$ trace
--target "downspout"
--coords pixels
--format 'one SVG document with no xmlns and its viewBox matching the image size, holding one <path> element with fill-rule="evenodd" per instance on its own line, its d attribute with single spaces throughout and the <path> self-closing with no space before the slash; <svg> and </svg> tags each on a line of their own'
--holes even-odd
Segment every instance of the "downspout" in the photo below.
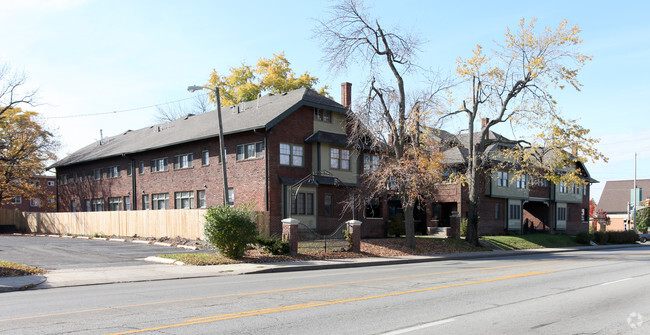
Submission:
<svg viewBox="0 0 650 335">
<path fill-rule="evenodd" d="M 135 159 L 131 158 L 131 177 L 132 189 L 131 193 L 132 195 L 131 199 L 132 205 L 132 210 L 137 210 L 137 202 L 136 195 L 137 197 L 136 190 L 137 190 L 136 183 L 136 166 Z"/>
</svg>

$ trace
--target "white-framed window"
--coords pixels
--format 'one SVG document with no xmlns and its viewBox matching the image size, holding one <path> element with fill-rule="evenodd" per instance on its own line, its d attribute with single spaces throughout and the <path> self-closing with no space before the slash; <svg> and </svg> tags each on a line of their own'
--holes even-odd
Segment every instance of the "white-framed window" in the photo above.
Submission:
<svg viewBox="0 0 650 335">
<path fill-rule="evenodd" d="M 584 196 L 588 195 L 588 185 L 582 185 L 583 194 Z"/>
<path fill-rule="evenodd" d="M 190 191 L 182 191 L 180 192 L 175 192 L 175 209 L 190 209 L 194 208 L 194 192 Z"/>
<path fill-rule="evenodd" d="M 131 176 L 133 171 L 133 168 L 132 163 L 129 162 L 127 165 L 127 176 Z"/>
<path fill-rule="evenodd" d="M 346 149 L 330 148 L 330 169 L 350 170 L 350 151 Z"/>
<path fill-rule="evenodd" d="M 206 191 L 204 190 L 198 190 L 197 193 L 197 208 L 205 208 L 207 207 L 206 200 Z"/>
<path fill-rule="evenodd" d="M 148 194 L 144 194 L 143 196 L 142 194 L 142 209 L 145 210 L 149 210 L 150 208 L 150 199 Z"/>
<path fill-rule="evenodd" d="M 568 187 L 566 182 L 560 182 L 559 187 L 560 194 L 561 193 L 569 193 L 569 187 Z"/>
<path fill-rule="evenodd" d="M 64 185 L 68 184 L 68 179 L 67 175 L 63 175 L 59 176 L 59 183 L 60 185 Z"/>
<path fill-rule="evenodd" d="M 295 195 L 294 200 L 292 203 L 291 214 L 302 215 L 314 215 L 313 204 L 313 197 L 314 197 L 313 193 L 306 193 L 300 192 Z"/>
<path fill-rule="evenodd" d="M 331 124 L 332 116 L 332 112 L 329 110 L 327 110 L 319 108 L 314 108 L 314 120 L 326 122 L 330 122 Z"/>
<path fill-rule="evenodd" d="M 22 204 L 22 196 L 14 196 L 11 201 L 12 204 Z"/>
<path fill-rule="evenodd" d="M 93 180 L 101 180 L 102 178 L 102 169 L 100 168 L 96 169 L 93 169 L 92 172 Z"/>
<path fill-rule="evenodd" d="M 233 206 L 235 203 L 235 193 L 233 188 L 228 188 L 228 200 L 227 198 L 228 205 Z"/>
<path fill-rule="evenodd" d="M 160 210 L 169 209 L 169 194 L 167 193 L 160 193 L 156 194 L 152 194 L 152 209 L 155 210 Z"/>
<path fill-rule="evenodd" d="M 379 156 L 374 154 L 364 154 L 364 170 L 365 172 L 374 171 L 378 169 L 379 165 Z"/>
<path fill-rule="evenodd" d="M 108 168 L 107 169 L 107 178 L 116 178 L 120 176 L 120 171 L 119 166 L 113 166 Z"/>
<path fill-rule="evenodd" d="M 51 187 L 55 186 L 55 182 L 50 180 L 48 181 L 47 182 L 47 186 Z"/>
<path fill-rule="evenodd" d="M 517 176 L 515 180 L 515 184 L 516 188 L 520 189 L 524 189 L 527 188 L 527 184 L 526 175 L 520 175 L 522 176 Z"/>
<path fill-rule="evenodd" d="M 166 158 L 159 158 L 151 160 L 151 164 L 150 168 L 151 172 L 156 172 L 167 171 L 168 169 L 168 158 L 164 157 Z"/>
<path fill-rule="evenodd" d="M 120 211 L 122 207 L 122 201 L 121 197 L 109 197 L 108 200 L 108 207 L 109 211 Z"/>
<path fill-rule="evenodd" d="M 124 199 L 124 210 L 131 210 L 131 201 L 130 196 L 126 196 L 122 199 Z"/>
<path fill-rule="evenodd" d="M 30 202 L 30 207 L 39 207 L 41 206 L 40 199 L 31 199 Z"/>
<path fill-rule="evenodd" d="M 209 151 L 207 150 L 203 150 L 201 154 L 201 160 L 202 166 L 206 166 L 209 165 Z"/>
<path fill-rule="evenodd" d="M 140 160 L 138 169 L 139 174 L 144 174 L 145 166 L 144 162 Z"/>
<path fill-rule="evenodd" d="M 304 155 L 303 146 L 294 144 L 284 143 L 280 143 L 280 165 L 295 166 L 303 166 Z"/>
<path fill-rule="evenodd" d="M 497 174 L 497 186 L 502 187 L 507 187 L 508 185 L 508 172 L 504 171 L 498 171 Z"/>
<path fill-rule="evenodd" d="M 252 143 L 237 145 L 237 151 L 236 160 L 238 161 L 251 159 L 262 158 L 263 156 L 263 142 L 255 142 L 257 143 Z"/>
<path fill-rule="evenodd" d="M 92 211 L 104 211 L 104 199 L 92 199 Z"/>
<path fill-rule="evenodd" d="M 178 155 L 174 156 L 174 169 L 183 169 L 192 168 L 193 166 L 193 153 L 190 153 L 186 154 Z"/>
</svg>

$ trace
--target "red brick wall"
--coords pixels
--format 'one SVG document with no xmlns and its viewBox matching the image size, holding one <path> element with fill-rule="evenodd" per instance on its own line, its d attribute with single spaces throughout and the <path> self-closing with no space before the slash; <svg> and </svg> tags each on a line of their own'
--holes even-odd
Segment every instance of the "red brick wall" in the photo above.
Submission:
<svg viewBox="0 0 650 335">
<path fill-rule="evenodd" d="M 40 199 L 39 198 L 40 206 L 31 206 L 31 198 L 21 196 L 21 204 L 16 204 L 10 203 L 2 204 L 1 208 L 12 209 L 17 209 L 23 212 L 52 212 L 56 211 L 56 202 L 50 202 L 50 199 L 55 200 L 56 188 L 56 178 L 52 176 L 37 176 L 32 179 L 38 182 L 42 190 L 50 196 Z M 48 186 L 48 182 L 54 182 L 54 186 Z"/>
</svg>

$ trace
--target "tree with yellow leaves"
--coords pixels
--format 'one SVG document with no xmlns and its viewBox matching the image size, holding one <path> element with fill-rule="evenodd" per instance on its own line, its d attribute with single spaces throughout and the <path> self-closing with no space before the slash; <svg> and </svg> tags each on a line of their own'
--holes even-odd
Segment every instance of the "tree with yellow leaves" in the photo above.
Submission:
<svg viewBox="0 0 650 335">
<path fill-rule="evenodd" d="M 578 48 L 582 41 L 579 37 L 580 29 L 576 26 L 569 26 L 565 20 L 554 29 L 547 28 L 540 32 L 535 29 L 535 19 L 528 22 L 522 19 L 516 32 L 506 31 L 504 43 L 488 56 L 479 44 L 474 50 L 473 56 L 467 59 L 459 58 L 457 64 L 457 72 L 470 93 L 462 102 L 461 106 L 442 117 L 449 117 L 461 114 L 467 115 L 469 139 L 467 147 L 468 159 L 465 173 L 459 176 L 459 180 L 468 185 L 469 197 L 467 241 L 478 246 L 479 180 L 494 168 L 508 168 L 516 174 L 537 175 L 553 182 L 586 183 L 575 163 L 579 161 L 606 159 L 595 147 L 599 140 L 589 137 L 589 130 L 582 128 L 576 121 L 562 117 L 551 92 L 570 86 L 579 91 L 581 86 L 577 75 L 591 57 L 580 52 Z M 497 136 L 491 136 L 492 129 L 501 124 L 524 134 L 512 140 Z M 488 148 L 495 145 L 502 146 L 498 157 L 490 156 Z M 484 120 L 477 132 L 474 124 Z"/>
<path fill-rule="evenodd" d="M 41 123 L 37 120 L 38 114 L 34 112 L 24 111 L 19 108 L 10 108 L 5 110 L 0 119 L 0 202 L 5 202 L 19 195 L 28 198 L 46 199 L 47 194 L 42 193 L 44 189 L 39 187 L 32 183 L 33 177 L 44 172 L 47 162 L 56 160 L 55 153 L 58 143 L 51 133 L 45 129 Z"/>
<path fill-rule="evenodd" d="M 285 56 L 283 51 L 270 59 L 264 58 L 260 58 L 255 66 L 251 66 L 243 63 L 240 67 L 236 67 L 230 68 L 230 75 L 220 75 L 214 69 L 209 79 L 209 87 L 219 87 L 221 97 L 221 103 L 225 106 L 235 105 L 241 102 L 251 101 L 257 99 L 260 94 L 265 93 L 279 94 L 303 87 L 312 88 L 318 83 L 318 78 L 310 76 L 308 72 L 298 76 L 290 67 L 290 63 Z M 328 96 L 327 90 L 327 86 L 324 86 L 317 91 L 321 94 Z M 215 102 L 214 93 L 211 93 L 210 99 Z"/>
</svg>

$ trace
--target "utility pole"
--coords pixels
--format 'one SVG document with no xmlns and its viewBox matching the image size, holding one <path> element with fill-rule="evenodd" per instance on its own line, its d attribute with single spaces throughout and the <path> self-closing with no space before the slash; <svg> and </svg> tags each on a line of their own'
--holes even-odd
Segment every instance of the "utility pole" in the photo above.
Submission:
<svg viewBox="0 0 650 335">
<path fill-rule="evenodd" d="M 638 201 L 637 196 L 637 154 L 635 151 L 634 162 L 634 197 L 633 210 L 634 230 L 636 230 L 637 222 L 636 224 L 637 205 Z"/>
</svg>

